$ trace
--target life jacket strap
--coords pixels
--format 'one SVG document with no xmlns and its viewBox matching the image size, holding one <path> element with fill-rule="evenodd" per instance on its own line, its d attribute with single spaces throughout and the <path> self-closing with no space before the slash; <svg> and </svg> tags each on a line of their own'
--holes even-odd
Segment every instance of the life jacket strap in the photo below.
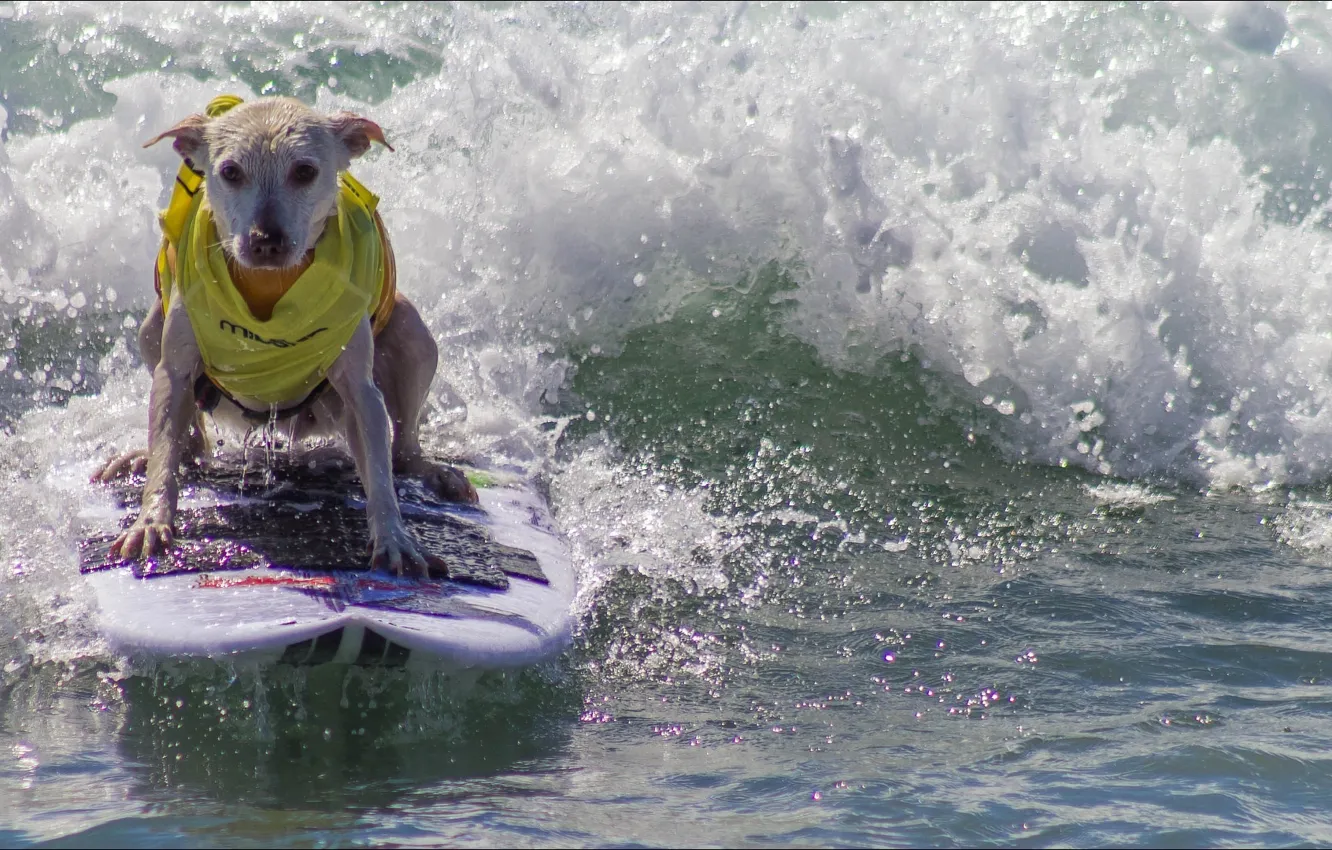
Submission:
<svg viewBox="0 0 1332 850">
<path fill-rule="evenodd" d="M 238 408 L 246 421 L 260 425 L 273 421 L 282 421 L 309 409 L 330 386 L 329 381 L 325 378 L 309 392 L 303 400 L 295 405 L 274 411 L 255 411 L 244 406 L 204 372 L 195 382 L 194 393 L 196 406 L 201 412 L 212 414 L 224 397 Z"/>
</svg>

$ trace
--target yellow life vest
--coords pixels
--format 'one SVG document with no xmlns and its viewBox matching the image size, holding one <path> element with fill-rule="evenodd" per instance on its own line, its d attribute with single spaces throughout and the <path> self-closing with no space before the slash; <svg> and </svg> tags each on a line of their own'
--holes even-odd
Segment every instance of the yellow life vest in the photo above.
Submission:
<svg viewBox="0 0 1332 850">
<path fill-rule="evenodd" d="M 182 297 L 201 354 L 206 375 L 227 394 L 278 408 L 302 400 L 321 382 L 365 315 L 372 317 L 376 334 L 388 320 L 396 288 L 394 260 L 383 224 L 375 210 L 378 198 L 346 172 L 341 173 L 336 214 L 329 218 L 308 266 L 271 305 L 271 315 L 260 320 L 232 278 L 203 189 L 204 177 L 182 164 L 168 207 L 159 216 L 164 235 L 156 266 L 158 288 L 164 311 L 172 297 Z M 209 104 L 208 113 L 213 117 L 240 103 L 239 97 L 221 96 Z"/>
</svg>

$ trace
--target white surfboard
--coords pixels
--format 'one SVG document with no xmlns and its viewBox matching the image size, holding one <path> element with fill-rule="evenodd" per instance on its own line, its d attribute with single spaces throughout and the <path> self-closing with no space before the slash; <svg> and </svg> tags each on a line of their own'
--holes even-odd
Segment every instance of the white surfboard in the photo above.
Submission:
<svg viewBox="0 0 1332 850">
<path fill-rule="evenodd" d="M 181 494 L 177 542 L 168 556 L 133 562 L 108 559 L 107 546 L 121 525 L 137 513 L 137 482 L 104 491 L 105 499 L 85 511 L 85 519 L 102 531 L 81 546 L 81 565 L 99 603 L 101 630 L 114 649 L 148 661 L 187 657 L 231 658 L 302 665 L 334 663 L 456 670 L 524 667 L 554 657 L 570 643 L 575 577 L 568 549 L 552 523 L 546 503 L 527 482 L 514 475 L 468 470 L 481 498 L 479 507 L 434 501 L 417 483 L 398 481 L 403 517 L 424 547 L 442 556 L 451 566 L 448 579 L 401 578 L 366 568 L 363 494 L 349 474 L 307 474 L 299 468 L 270 477 L 262 470 L 230 467 L 189 480 Z"/>
</svg>

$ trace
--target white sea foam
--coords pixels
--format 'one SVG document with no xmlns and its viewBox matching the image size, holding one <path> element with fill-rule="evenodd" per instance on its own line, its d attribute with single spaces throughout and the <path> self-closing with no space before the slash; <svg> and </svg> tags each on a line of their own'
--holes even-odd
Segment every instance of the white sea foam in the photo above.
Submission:
<svg viewBox="0 0 1332 850">
<path fill-rule="evenodd" d="M 1084 489 L 1100 505 L 1112 508 L 1140 508 L 1175 500 L 1174 496 L 1154 491 L 1150 488 L 1142 485 L 1107 481 L 1093 486 L 1084 484 Z"/>
<path fill-rule="evenodd" d="M 148 303 L 154 208 L 163 201 L 174 157 L 166 147 L 140 151 L 137 143 L 225 88 L 251 96 L 224 55 L 267 56 L 274 78 L 311 78 L 314 57 L 378 52 L 418 66 L 415 78 L 372 107 L 346 98 L 347 79 L 318 89 L 320 107 L 355 107 L 379 119 L 400 151 L 359 163 L 358 173 L 381 193 L 402 265 L 403 284 L 441 336 L 459 395 L 436 399 L 456 420 L 467 406 L 490 444 L 540 454 L 524 423 L 566 375 L 559 353 L 569 339 L 610 350 L 628 329 L 660 318 L 699 287 L 736 281 L 772 257 L 804 269 L 791 328 L 835 366 L 868 369 L 882 355 L 907 346 L 1001 413 L 1015 453 L 1127 477 L 1166 471 L 1226 487 L 1325 478 L 1332 452 L 1329 248 L 1332 242 L 1316 218 L 1274 216 L 1279 173 L 1302 204 L 1321 210 L 1330 189 L 1313 156 L 1332 149 L 1327 120 L 1307 103 L 1326 95 L 1332 75 L 1326 14 L 1224 5 L 1131 12 L 1037 4 L 994 8 L 884 5 L 838 10 L 743 6 L 543 7 L 365 10 L 295 6 L 157 8 L 38 5 L 15 7 L 16 20 L 44 22 L 92 59 L 146 35 L 175 65 L 106 84 L 117 100 L 106 115 L 54 132 L 12 137 L 0 153 L 0 238 L 13 247 L 0 258 L 0 295 L 57 306 Z M 212 76 L 200 83 L 174 68 Z"/>
<path fill-rule="evenodd" d="M 1278 537 L 1283 543 L 1317 561 L 1327 562 L 1329 553 L 1332 553 L 1332 504 L 1325 500 L 1309 498 L 1293 498 L 1276 518 L 1273 524 Z"/>
</svg>

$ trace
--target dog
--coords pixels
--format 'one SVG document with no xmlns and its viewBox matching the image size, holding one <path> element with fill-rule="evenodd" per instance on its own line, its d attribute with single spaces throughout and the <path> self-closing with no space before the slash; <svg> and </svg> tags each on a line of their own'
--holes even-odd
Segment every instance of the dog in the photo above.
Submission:
<svg viewBox="0 0 1332 850">
<path fill-rule="evenodd" d="M 183 162 L 171 206 L 161 214 L 164 237 L 157 264 L 158 301 L 140 326 L 139 341 L 144 363 L 152 374 L 148 447 L 110 459 L 92 478 L 103 483 L 129 473 L 146 474 L 141 513 L 111 545 L 111 554 L 128 560 L 158 554 L 172 546 L 182 459 L 202 462 L 205 450 L 202 410 L 223 427 L 248 429 L 257 421 L 282 421 L 294 446 L 307 438 L 344 435 L 366 494 L 372 568 L 425 575 L 448 566 L 421 548 L 402 522 L 393 475 L 419 476 L 430 490 L 448 500 L 477 503 L 477 491 L 457 469 L 426 459 L 418 441 L 419 418 L 438 365 L 438 348 L 416 308 L 396 290 L 393 252 L 372 195 L 345 171 L 375 141 L 392 151 L 377 123 L 349 112 L 324 115 L 291 98 L 240 99 L 224 95 L 143 145 L 169 138 Z"/>
</svg>

